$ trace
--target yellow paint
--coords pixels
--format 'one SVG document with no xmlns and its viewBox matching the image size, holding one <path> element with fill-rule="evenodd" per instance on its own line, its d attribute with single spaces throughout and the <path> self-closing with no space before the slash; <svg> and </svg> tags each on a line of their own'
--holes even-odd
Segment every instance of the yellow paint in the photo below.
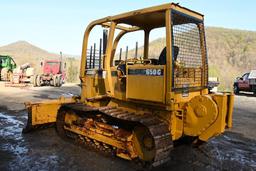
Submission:
<svg viewBox="0 0 256 171">
<path fill-rule="evenodd" d="M 228 108 L 227 121 L 226 121 L 228 129 L 229 128 L 233 127 L 232 126 L 233 111 L 234 101 L 234 94 L 233 93 L 229 95 L 228 96 Z"/>
<path fill-rule="evenodd" d="M 127 87 L 126 92 L 126 96 L 128 99 L 132 99 L 157 102 L 165 103 L 165 73 L 164 75 L 160 76 L 139 75 L 127 75 L 127 84 L 126 82 Z M 165 70 L 164 66 L 158 65 L 133 65 L 129 66 L 128 64 L 127 69 L 127 73 L 129 68 L 130 69 L 139 69 L 160 70 L 164 70 L 164 74 Z"/>
<path fill-rule="evenodd" d="M 181 136 L 182 138 L 184 126 L 183 124 L 184 122 L 184 116 L 183 111 L 176 111 L 174 112 L 173 112 L 171 116 L 171 120 L 170 124 L 171 126 L 170 128 L 172 136 L 172 140 L 178 140 Z"/>
<path fill-rule="evenodd" d="M 33 103 L 25 103 L 26 108 L 28 109 L 28 113 L 31 113 L 31 126 L 33 126 L 48 123 L 52 123 L 56 122 L 56 118 L 58 110 L 62 104 L 75 103 L 76 101 L 75 97 L 73 98 L 68 98 L 60 97 L 59 99 L 55 100 L 47 100 L 39 102 Z"/>
<path fill-rule="evenodd" d="M 216 120 L 218 114 L 218 110 L 217 105 L 210 96 L 195 96 L 195 97 L 191 99 L 188 103 L 186 107 L 186 111 L 184 125 L 184 133 L 185 135 L 194 136 L 198 136 L 203 132 Z"/>
<path fill-rule="evenodd" d="M 226 118 L 227 118 L 231 119 L 228 112 L 228 108 L 231 108 L 231 106 L 228 106 L 228 99 L 230 95 L 225 93 L 221 93 L 223 94 L 216 94 L 212 95 L 212 98 L 215 102 L 217 104 L 218 110 L 219 111 L 216 119 L 206 130 L 199 135 L 199 139 L 205 141 L 206 141 L 210 138 L 219 134 L 223 133 L 227 124 L 227 122 Z M 231 94 L 231 100 L 232 98 L 233 94 L 232 96 Z"/>
</svg>

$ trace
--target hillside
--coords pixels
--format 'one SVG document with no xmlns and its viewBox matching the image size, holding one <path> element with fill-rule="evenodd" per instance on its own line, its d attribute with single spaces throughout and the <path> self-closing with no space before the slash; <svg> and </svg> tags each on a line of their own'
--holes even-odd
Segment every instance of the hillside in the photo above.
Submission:
<svg viewBox="0 0 256 171">
<path fill-rule="evenodd" d="M 210 27 L 206 29 L 208 55 L 210 68 L 210 75 L 219 77 L 223 87 L 230 87 L 230 85 L 236 77 L 241 76 L 245 72 L 249 71 L 256 68 L 256 32 L 250 31 L 237 30 L 220 28 Z"/>
<path fill-rule="evenodd" d="M 37 65 L 38 63 L 38 61 L 42 60 L 45 58 L 58 59 L 59 57 L 59 55 L 58 54 L 50 53 L 45 50 L 39 48 L 25 41 L 17 41 L 17 42 L 9 44 L 5 46 L 0 47 L 0 54 L 5 55 L 5 54 L 8 55 L 12 56 L 18 65 L 20 65 L 28 62 L 29 60 L 32 65 Z"/>
<path fill-rule="evenodd" d="M 8 55 L 12 57 L 18 65 L 21 65 L 28 62 L 35 68 L 37 73 L 41 72 L 40 67 L 40 61 L 42 61 L 46 59 L 59 59 L 60 55 L 59 54 L 51 53 L 47 51 L 33 45 L 25 41 L 19 41 L 0 47 L 0 54 L 3 55 Z M 69 82 L 78 82 L 79 78 L 78 80 L 79 66 L 80 62 L 78 57 L 71 55 L 65 55 L 64 53 L 63 58 L 64 62 L 66 62 L 67 77 Z"/>
</svg>

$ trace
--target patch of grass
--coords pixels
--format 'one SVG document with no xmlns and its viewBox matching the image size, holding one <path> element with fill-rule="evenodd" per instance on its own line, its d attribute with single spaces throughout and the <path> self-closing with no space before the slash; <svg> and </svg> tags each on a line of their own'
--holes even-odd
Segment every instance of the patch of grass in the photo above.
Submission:
<svg viewBox="0 0 256 171">
<path fill-rule="evenodd" d="M 212 66 L 209 66 L 209 77 L 220 77 L 220 72 L 218 67 L 214 65 L 210 65 Z"/>
</svg>

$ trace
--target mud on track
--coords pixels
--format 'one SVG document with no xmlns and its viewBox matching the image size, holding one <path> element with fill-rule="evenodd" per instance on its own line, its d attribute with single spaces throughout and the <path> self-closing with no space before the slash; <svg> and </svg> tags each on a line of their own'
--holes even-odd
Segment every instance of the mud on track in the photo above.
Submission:
<svg viewBox="0 0 256 171">
<path fill-rule="evenodd" d="M 0 170 L 134 170 L 135 168 L 133 164 L 127 161 L 114 157 L 107 157 L 65 141 L 59 138 L 54 128 L 47 129 L 25 134 L 20 133 L 25 125 L 27 117 L 25 110 L 11 110 L 4 106 L 0 108 Z M 165 165 L 153 170 L 256 170 L 256 137 L 254 131 L 256 127 L 255 122 L 256 110 L 254 98 L 239 95 L 236 99 L 234 115 L 234 128 L 226 132 L 222 135 L 212 139 L 198 148 L 194 148 L 187 145 L 181 145 L 175 148 L 171 154 L 171 161 Z M 41 92 L 43 97 L 45 92 Z M 59 93 L 63 93 L 61 90 Z"/>
</svg>

